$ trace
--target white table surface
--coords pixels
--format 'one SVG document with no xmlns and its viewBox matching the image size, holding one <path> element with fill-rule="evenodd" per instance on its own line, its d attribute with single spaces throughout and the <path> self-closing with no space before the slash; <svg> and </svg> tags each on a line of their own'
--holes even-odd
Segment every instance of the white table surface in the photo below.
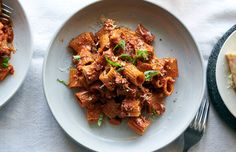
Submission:
<svg viewBox="0 0 236 152">
<path fill-rule="evenodd" d="M 34 40 L 33 50 L 34 52 L 31 67 L 25 81 L 19 90 L 9 102 L 0 111 L 0 152 L 69 152 L 88 151 L 71 140 L 63 131 L 59 126 L 53 117 L 49 109 L 43 93 L 42 82 L 42 67 L 43 61 L 47 48 L 52 37 L 63 22 L 73 13 L 77 10 L 80 5 L 80 0 L 20 0 L 27 14 L 31 27 Z M 213 46 L 222 35 L 232 26 L 236 23 L 236 0 L 157 0 L 157 3 L 176 15 L 187 27 L 191 32 L 196 40 L 202 53 L 206 64 Z M 209 115 L 207 130 L 200 142 L 189 151 L 194 152 L 236 152 L 236 132 L 231 129 L 220 119 L 212 106 Z M 177 152 L 182 151 L 183 145 L 183 137 L 181 137 L 160 151 Z"/>
</svg>

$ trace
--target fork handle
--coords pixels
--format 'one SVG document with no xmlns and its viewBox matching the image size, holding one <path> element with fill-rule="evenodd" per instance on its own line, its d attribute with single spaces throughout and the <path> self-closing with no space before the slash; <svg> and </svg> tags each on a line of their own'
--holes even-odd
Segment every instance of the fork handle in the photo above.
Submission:
<svg viewBox="0 0 236 152">
<path fill-rule="evenodd" d="M 183 152 L 188 152 L 188 151 L 191 147 L 192 146 L 188 145 L 184 144 Z M 185 141 L 184 140 L 184 142 L 185 142 Z"/>
<path fill-rule="evenodd" d="M 189 148 L 185 148 L 185 146 L 183 152 L 187 152 Z"/>
</svg>

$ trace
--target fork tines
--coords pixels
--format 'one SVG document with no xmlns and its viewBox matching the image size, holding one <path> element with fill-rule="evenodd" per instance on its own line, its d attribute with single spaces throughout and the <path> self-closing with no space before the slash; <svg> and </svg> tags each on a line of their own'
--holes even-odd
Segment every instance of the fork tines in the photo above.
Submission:
<svg viewBox="0 0 236 152">
<path fill-rule="evenodd" d="M 2 3 L 1 7 L 1 11 L 0 18 L 1 20 L 10 21 L 10 19 L 13 9 L 7 5 L 3 3 Z"/>
<path fill-rule="evenodd" d="M 194 129 L 199 131 L 200 132 L 204 132 L 205 130 L 207 117 L 208 115 L 209 106 L 209 102 L 208 99 L 205 99 L 201 104 L 201 105 L 198 112 L 197 113 L 194 120 L 193 121 L 190 125 L 190 127 Z"/>
</svg>

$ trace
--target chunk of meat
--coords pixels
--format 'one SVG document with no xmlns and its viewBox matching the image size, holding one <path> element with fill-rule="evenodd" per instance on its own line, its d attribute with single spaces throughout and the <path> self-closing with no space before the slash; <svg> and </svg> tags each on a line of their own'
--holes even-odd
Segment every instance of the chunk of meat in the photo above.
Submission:
<svg viewBox="0 0 236 152">
<path fill-rule="evenodd" d="M 102 87 L 103 83 L 99 81 L 98 81 L 96 82 L 95 82 L 91 85 L 90 85 L 89 89 L 91 93 L 100 93 L 101 95 L 102 91 L 103 85 Z"/>
<path fill-rule="evenodd" d="M 6 34 L 8 43 L 9 43 L 13 42 L 14 36 L 14 34 L 12 26 L 9 24 L 5 24 L 3 28 L 2 29 L 4 32 Z"/>
<path fill-rule="evenodd" d="M 141 112 L 140 101 L 135 99 L 126 99 L 122 102 L 121 107 L 121 118 L 128 117 L 136 117 L 140 116 Z"/>
<path fill-rule="evenodd" d="M 166 70 L 164 68 L 166 62 L 162 59 L 161 59 L 154 57 L 151 61 L 152 69 L 155 70 L 159 71 L 161 74 L 161 75 L 165 75 L 166 74 Z"/>
<path fill-rule="evenodd" d="M 175 58 L 164 58 L 165 64 L 164 68 L 166 71 L 166 76 L 168 76 L 174 78 L 178 77 L 178 70 L 177 59 Z"/>
<path fill-rule="evenodd" d="M 10 56 L 11 54 L 14 50 L 13 44 L 9 43 L 7 39 L 8 35 L 1 30 L 0 31 L 0 55 L 3 56 Z"/>
<path fill-rule="evenodd" d="M 115 23 L 115 21 L 111 19 L 107 19 L 104 23 L 104 24 L 103 28 L 108 31 L 114 30 L 116 26 Z"/>
<path fill-rule="evenodd" d="M 150 44 L 154 41 L 155 37 L 154 35 L 141 24 L 139 24 L 135 32 L 143 38 L 146 43 Z"/>
</svg>

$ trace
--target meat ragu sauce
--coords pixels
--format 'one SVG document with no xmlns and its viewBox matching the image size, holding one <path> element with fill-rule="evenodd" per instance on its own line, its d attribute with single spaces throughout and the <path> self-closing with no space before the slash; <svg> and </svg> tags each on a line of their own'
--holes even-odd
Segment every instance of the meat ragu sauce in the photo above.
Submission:
<svg viewBox="0 0 236 152">
<path fill-rule="evenodd" d="M 9 74 L 13 74 L 14 73 L 14 69 L 12 65 L 9 62 L 9 61 L 11 57 L 12 53 L 16 52 L 15 51 L 13 44 L 14 35 L 13 30 L 11 23 L 3 20 L 1 21 L 0 22 L 0 81 L 4 80 Z"/>
<path fill-rule="evenodd" d="M 103 27 L 96 33 L 86 32 L 82 33 L 72 40 L 68 45 L 74 50 L 73 61 L 74 67 L 70 68 L 69 88 L 77 88 L 79 91 L 75 95 L 81 107 L 85 109 L 88 122 L 92 123 L 96 123 L 100 126 L 105 119 L 108 118 L 110 123 L 116 125 L 120 124 L 124 119 L 130 128 L 134 130 L 137 134 L 142 135 L 151 123 L 150 116 L 159 116 L 163 114 L 165 110 L 164 101 L 165 97 L 171 95 L 174 89 L 175 78 L 178 77 L 178 73 L 177 60 L 174 58 L 159 58 L 154 55 L 154 47 L 151 45 L 154 40 L 155 36 L 141 24 L 138 25 L 137 30 L 133 31 L 125 27 L 118 27 L 113 20 L 107 19 L 104 23 Z"/>
</svg>

